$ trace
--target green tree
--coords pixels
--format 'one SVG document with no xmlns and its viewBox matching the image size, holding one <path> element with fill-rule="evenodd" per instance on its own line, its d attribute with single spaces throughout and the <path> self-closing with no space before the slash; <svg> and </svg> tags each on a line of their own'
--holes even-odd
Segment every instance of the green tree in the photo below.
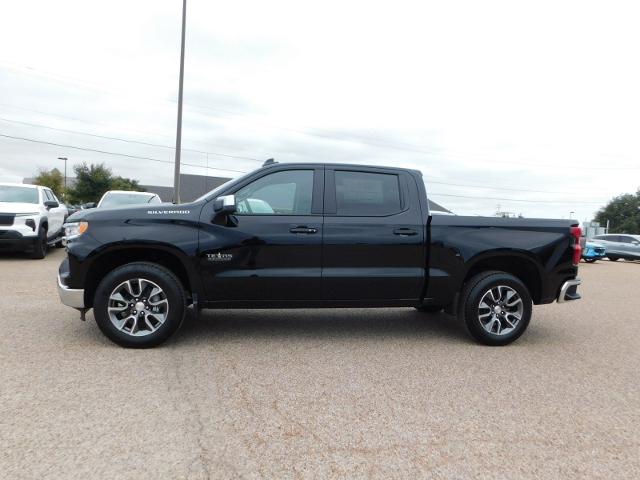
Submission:
<svg viewBox="0 0 640 480">
<path fill-rule="evenodd" d="M 139 191 L 146 191 L 144 188 L 140 187 L 139 182 L 136 180 L 131 179 L 118 176 L 113 178 L 112 186 L 111 189 L 114 190 Z"/>
<path fill-rule="evenodd" d="M 61 172 L 56 168 L 49 170 L 43 169 L 39 169 L 38 173 L 35 178 L 34 181 L 35 184 L 47 187 L 51 189 L 58 197 L 63 197 L 64 189 L 64 178 Z"/>
<path fill-rule="evenodd" d="M 97 202 L 107 190 L 127 190 L 142 191 L 143 189 L 139 187 L 138 181 L 113 175 L 111 170 L 102 163 L 89 165 L 82 163 L 73 167 L 76 178 L 75 186 L 69 189 L 68 194 L 69 200 L 74 203 Z"/>
<path fill-rule="evenodd" d="M 610 232 L 619 233 L 640 234 L 640 189 L 634 194 L 624 194 L 616 197 L 596 213 L 595 220 L 604 227 L 609 220 Z"/>
</svg>

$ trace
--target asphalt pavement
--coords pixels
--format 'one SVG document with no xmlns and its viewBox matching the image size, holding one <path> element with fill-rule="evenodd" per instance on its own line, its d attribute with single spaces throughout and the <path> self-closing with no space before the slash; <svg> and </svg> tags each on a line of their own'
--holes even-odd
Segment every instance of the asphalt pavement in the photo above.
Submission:
<svg viewBox="0 0 640 480">
<path fill-rule="evenodd" d="M 13 479 L 179 479 L 299 479 L 422 478 L 449 479 L 640 479 L 640 264 L 621 261 L 580 265 L 583 300 L 569 304 L 537 306 L 528 331 L 514 345 L 494 348 L 474 344 L 460 323 L 443 314 L 423 314 L 412 309 L 207 311 L 197 320 L 189 319 L 175 338 L 153 350 L 125 350 L 109 342 L 99 331 L 90 313 L 83 324 L 75 311 L 58 303 L 54 276 L 65 251 L 54 249 L 44 261 L 12 255 L 0 255 L 0 478 Z"/>
</svg>

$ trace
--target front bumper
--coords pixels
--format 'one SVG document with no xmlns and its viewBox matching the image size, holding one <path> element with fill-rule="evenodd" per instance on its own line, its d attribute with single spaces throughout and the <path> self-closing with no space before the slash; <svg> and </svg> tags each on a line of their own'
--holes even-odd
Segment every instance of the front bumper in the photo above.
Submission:
<svg viewBox="0 0 640 480">
<path fill-rule="evenodd" d="M 59 272 L 57 277 L 58 293 L 62 303 L 67 306 L 79 309 L 85 309 L 84 296 L 84 289 L 75 289 L 71 288 L 66 285 L 66 280 L 69 274 L 68 259 L 65 259 L 60 266 Z"/>
<path fill-rule="evenodd" d="M 598 259 L 605 258 L 606 256 L 606 252 L 604 251 L 599 252 L 592 249 L 586 249 L 583 253 L 582 258 L 585 259 Z"/>
<path fill-rule="evenodd" d="M 2 229 L 0 231 L 0 251 L 27 251 L 32 249 L 37 236 L 26 236 L 15 229 L 8 230 Z"/>
<path fill-rule="evenodd" d="M 580 278 L 575 278 L 564 282 L 560 290 L 560 292 L 557 298 L 557 303 L 563 303 L 575 300 L 580 300 L 581 296 L 577 291 L 577 287 L 582 283 Z"/>
</svg>

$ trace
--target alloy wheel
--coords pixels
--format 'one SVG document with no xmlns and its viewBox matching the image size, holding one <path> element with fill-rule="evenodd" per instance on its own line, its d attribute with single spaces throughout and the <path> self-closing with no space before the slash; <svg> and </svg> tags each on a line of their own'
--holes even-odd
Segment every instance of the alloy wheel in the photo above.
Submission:
<svg viewBox="0 0 640 480">
<path fill-rule="evenodd" d="M 166 294 L 160 286 L 149 280 L 141 278 L 135 278 L 123 282 L 114 288 L 109 297 L 108 308 L 108 315 L 113 325 L 120 331 L 132 336 L 144 336 L 153 333 L 164 324 L 169 312 L 169 302 Z"/>
<path fill-rule="evenodd" d="M 489 333 L 496 335 L 506 335 L 510 333 L 515 329 L 522 318 L 524 309 L 524 305 L 522 299 L 518 293 L 514 288 L 504 285 L 500 285 L 491 288 L 483 295 L 479 303 L 478 310 L 478 319 L 483 329 Z"/>
</svg>

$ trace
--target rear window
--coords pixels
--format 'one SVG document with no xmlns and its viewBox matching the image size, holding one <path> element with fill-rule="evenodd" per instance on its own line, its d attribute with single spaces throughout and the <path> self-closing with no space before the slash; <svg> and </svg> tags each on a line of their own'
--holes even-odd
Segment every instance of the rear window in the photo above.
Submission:
<svg viewBox="0 0 640 480">
<path fill-rule="evenodd" d="M 398 175 L 393 174 L 371 173 L 367 172 L 335 171 L 337 215 L 354 216 L 383 216 L 401 212 L 401 203 L 399 181 Z"/>
</svg>

